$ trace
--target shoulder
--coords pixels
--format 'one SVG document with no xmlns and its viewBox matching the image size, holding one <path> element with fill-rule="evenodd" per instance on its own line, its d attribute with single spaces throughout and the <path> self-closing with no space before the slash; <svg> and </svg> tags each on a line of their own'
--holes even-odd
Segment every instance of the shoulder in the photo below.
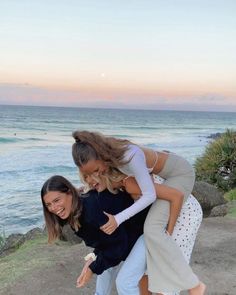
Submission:
<svg viewBox="0 0 236 295">
<path fill-rule="evenodd" d="M 130 195 L 125 191 L 122 191 L 120 190 L 115 194 L 112 193 L 107 189 L 102 192 L 99 193 L 99 194 L 101 201 L 106 202 L 112 202 L 110 203 L 115 204 L 121 202 L 125 199 L 130 199 Z"/>
<path fill-rule="evenodd" d="M 125 160 L 129 160 L 127 161 L 134 159 L 132 158 L 141 157 L 139 156 L 143 157 L 145 156 L 143 150 L 137 145 L 133 144 L 129 144 L 124 156 Z"/>
<path fill-rule="evenodd" d="M 107 190 L 103 191 L 104 192 L 99 193 L 100 203 L 103 209 L 104 210 L 109 213 L 114 214 L 112 215 L 116 214 L 130 206 L 133 202 L 133 201 L 128 193 L 124 191 L 119 191 L 115 194 L 113 194 Z"/>
<path fill-rule="evenodd" d="M 82 204 L 85 208 L 90 206 L 94 204 L 96 200 L 97 195 L 98 197 L 98 192 L 95 190 L 91 190 L 86 193 L 81 195 L 80 200 Z"/>
</svg>

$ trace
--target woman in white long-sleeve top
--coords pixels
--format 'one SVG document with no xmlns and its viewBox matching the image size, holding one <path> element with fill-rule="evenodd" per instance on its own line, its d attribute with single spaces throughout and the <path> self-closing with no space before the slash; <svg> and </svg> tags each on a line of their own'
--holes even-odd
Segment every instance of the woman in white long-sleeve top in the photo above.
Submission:
<svg viewBox="0 0 236 295">
<path fill-rule="evenodd" d="M 146 220 L 144 230 L 144 234 L 147 251 L 147 271 L 149 279 L 149 290 L 154 293 L 160 293 L 185 290 L 189 290 L 189 294 L 194 295 L 196 294 L 201 295 L 205 293 L 205 286 L 194 273 L 184 258 L 182 253 L 170 235 L 172 234 L 176 221 L 183 204 L 191 193 L 194 183 L 195 177 L 193 169 L 189 163 L 181 157 L 171 153 L 163 152 L 159 152 L 149 149 L 140 147 L 128 141 L 110 137 L 106 137 L 96 132 L 80 131 L 75 131 L 73 134 L 75 141 L 72 148 L 72 154 L 75 163 L 83 174 L 90 175 L 112 174 L 114 170 L 119 170 L 127 176 L 133 176 L 137 182 L 141 190 L 141 196 L 132 206 L 113 216 L 109 215 L 109 221 L 102 228 L 107 234 L 111 234 L 120 224 L 151 204 L 156 200 L 156 191 L 150 173 L 160 176 L 165 179 L 164 184 L 158 185 L 157 192 L 159 199 L 152 206 Z M 177 198 L 180 202 L 175 202 L 175 206 L 171 205 L 167 202 L 163 202 L 163 199 L 168 201 L 170 196 Z"/>
<path fill-rule="evenodd" d="M 117 268 L 111 269 L 99 278 L 98 282 L 104 292 L 99 295 L 110 295 L 110 293 L 104 290 L 112 290 L 113 281 L 117 275 L 116 286 L 119 295 L 139 295 L 152 295 L 148 292 L 147 279 L 147 275 L 143 276 L 146 271 L 146 249 L 143 235 L 136 243 L 117 274 Z M 202 221 L 202 210 L 200 204 L 193 195 L 190 195 L 182 207 L 173 231 L 172 237 L 180 249 L 188 264 L 190 261 L 191 255 L 199 227 Z M 114 198 L 116 198 L 118 192 L 123 191 L 129 192 L 129 193 L 135 201 L 140 197 L 141 191 L 133 177 L 126 176 L 117 170 L 108 175 L 92 176 L 80 173 L 81 179 L 85 185 L 85 189 L 95 189 L 99 192 L 108 189 L 111 193 L 115 193 Z M 158 200 L 164 203 L 170 202 L 170 207 L 176 206 L 179 200 L 171 196 L 170 195 L 169 200 Z M 154 185 L 157 193 L 158 185 L 164 181 L 159 177 L 154 179 Z M 179 295 L 179 292 L 169 292 L 167 293 L 163 293 L 163 295 Z"/>
</svg>

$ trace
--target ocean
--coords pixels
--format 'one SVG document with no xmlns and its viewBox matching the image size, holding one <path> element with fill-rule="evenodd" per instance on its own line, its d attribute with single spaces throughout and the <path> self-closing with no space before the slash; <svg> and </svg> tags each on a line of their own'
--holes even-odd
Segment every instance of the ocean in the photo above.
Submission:
<svg viewBox="0 0 236 295">
<path fill-rule="evenodd" d="M 40 195 L 41 186 L 47 178 L 55 174 L 59 174 L 68 178 L 77 186 L 81 185 L 77 169 L 72 161 L 71 148 L 73 141 L 71 134 L 75 129 L 99 131 L 105 134 L 128 139 L 136 143 L 159 150 L 168 150 L 181 155 L 193 164 L 198 156 L 202 155 L 206 146 L 210 140 L 209 136 L 214 133 L 223 132 L 228 128 L 236 129 L 236 113 L 167 111 L 143 110 L 99 109 L 48 107 L 14 106 L 0 105 L 0 201 L 0 236 L 3 232 L 7 236 L 12 233 L 24 233 L 37 226 L 41 227 L 44 223 Z"/>
</svg>

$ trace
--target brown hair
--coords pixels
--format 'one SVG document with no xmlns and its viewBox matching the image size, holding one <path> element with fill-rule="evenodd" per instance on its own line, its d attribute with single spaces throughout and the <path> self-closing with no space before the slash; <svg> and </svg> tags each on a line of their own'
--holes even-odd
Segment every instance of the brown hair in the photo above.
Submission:
<svg viewBox="0 0 236 295">
<path fill-rule="evenodd" d="M 86 164 L 90 160 L 102 160 L 108 167 L 117 168 L 124 165 L 130 161 L 124 160 L 124 155 L 128 148 L 128 145 L 132 143 L 127 140 L 115 138 L 113 137 L 109 137 L 97 132 L 81 131 L 76 130 L 71 134 L 75 140 L 75 142 L 72 146 L 72 153 L 73 159 L 78 168 Z"/>
<path fill-rule="evenodd" d="M 61 236 L 62 228 L 65 223 L 69 223 L 76 231 L 80 227 L 79 218 L 81 214 L 82 208 L 79 194 L 76 188 L 64 177 L 59 175 L 55 175 L 48 179 L 44 184 L 41 190 L 41 198 L 43 206 L 44 216 L 48 233 L 48 242 L 50 243 Z M 62 220 L 55 214 L 51 213 L 45 205 L 44 200 L 44 196 L 51 191 L 57 191 L 62 193 L 71 194 L 72 196 L 72 206 L 70 215 L 66 221 Z"/>
</svg>

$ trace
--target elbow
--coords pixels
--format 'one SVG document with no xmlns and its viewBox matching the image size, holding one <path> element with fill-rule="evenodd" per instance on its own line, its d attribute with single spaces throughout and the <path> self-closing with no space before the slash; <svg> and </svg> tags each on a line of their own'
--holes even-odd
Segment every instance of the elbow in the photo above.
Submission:
<svg viewBox="0 0 236 295">
<path fill-rule="evenodd" d="M 150 194 L 148 195 L 146 195 L 146 196 L 143 200 L 145 199 L 146 201 L 145 202 L 147 206 L 148 204 L 148 206 L 156 201 L 157 198 L 156 195 Z M 143 198 L 144 195 L 141 195 L 140 198 Z"/>
</svg>

